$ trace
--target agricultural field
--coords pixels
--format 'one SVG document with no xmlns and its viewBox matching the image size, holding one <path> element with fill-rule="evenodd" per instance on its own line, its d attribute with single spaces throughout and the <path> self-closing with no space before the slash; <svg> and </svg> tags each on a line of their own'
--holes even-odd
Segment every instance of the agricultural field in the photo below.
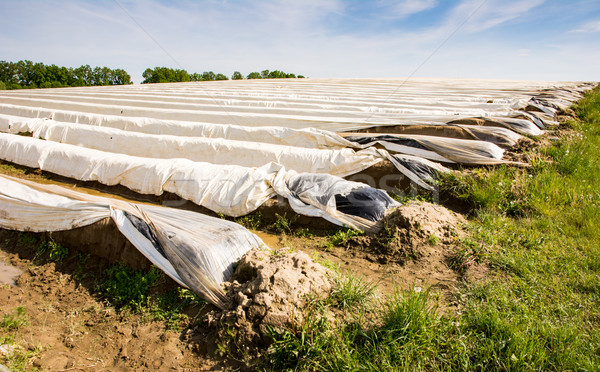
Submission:
<svg viewBox="0 0 600 372">
<path fill-rule="evenodd" d="M 506 151 L 502 162 L 491 157 L 483 164 L 464 164 L 456 160 L 428 190 L 414 188 L 388 192 L 401 206 L 381 220 L 380 232 L 365 232 L 293 213 L 289 208 L 272 208 L 269 204 L 239 218 L 190 206 L 173 194 L 159 196 L 139 194 L 122 186 L 107 186 L 95 181 L 78 182 L 68 177 L 2 160 L 0 174 L 44 184 L 58 185 L 92 195 L 145 204 L 160 204 L 190 209 L 240 224 L 261 238 L 270 250 L 252 251 L 237 264 L 233 278 L 224 284 L 225 310 L 179 285 L 136 251 L 97 252 L 105 240 L 124 238 L 106 237 L 107 229 L 36 233 L 0 229 L 0 273 L 4 284 L 0 288 L 0 364 L 14 370 L 388 370 L 600 370 L 600 281 L 600 236 L 596 226 L 600 216 L 600 155 L 600 90 L 597 86 L 569 108 L 558 111 L 554 118 L 561 123 L 538 136 L 524 134 L 518 145 Z"/>
</svg>

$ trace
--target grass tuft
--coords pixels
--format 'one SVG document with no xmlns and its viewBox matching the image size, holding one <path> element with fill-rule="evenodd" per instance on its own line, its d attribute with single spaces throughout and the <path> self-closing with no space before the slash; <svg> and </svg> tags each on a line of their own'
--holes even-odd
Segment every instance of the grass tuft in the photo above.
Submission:
<svg viewBox="0 0 600 372">
<path fill-rule="evenodd" d="M 347 309 L 355 307 L 364 306 L 368 303 L 375 294 L 375 290 L 377 285 L 357 276 L 351 275 L 346 275 L 338 274 L 334 280 L 334 287 L 331 293 L 330 298 L 336 306 L 342 309 Z"/>
</svg>

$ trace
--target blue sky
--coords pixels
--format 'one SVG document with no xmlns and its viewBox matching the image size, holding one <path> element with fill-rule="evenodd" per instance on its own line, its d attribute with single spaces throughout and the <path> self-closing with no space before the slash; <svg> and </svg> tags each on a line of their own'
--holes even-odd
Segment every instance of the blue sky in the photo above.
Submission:
<svg viewBox="0 0 600 372">
<path fill-rule="evenodd" d="M 191 72 L 215 71 L 230 75 L 237 70 L 243 74 L 264 69 L 277 69 L 313 77 L 405 77 L 409 76 L 541 80 L 600 80 L 600 0 L 463 0 L 455 1 L 433 0 L 384 0 L 362 1 L 324 0 L 227 0 L 223 1 L 129 0 L 0 0 L 0 60 L 16 61 L 22 59 L 75 67 L 85 64 L 123 68 L 129 72 L 135 82 L 141 82 L 144 68 L 158 66 L 181 67 Z"/>
</svg>

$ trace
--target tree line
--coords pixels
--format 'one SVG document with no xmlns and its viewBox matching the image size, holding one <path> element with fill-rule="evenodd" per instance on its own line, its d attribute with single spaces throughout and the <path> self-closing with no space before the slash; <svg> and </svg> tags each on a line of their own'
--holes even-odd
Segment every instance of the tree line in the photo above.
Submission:
<svg viewBox="0 0 600 372">
<path fill-rule="evenodd" d="M 176 69 L 164 67 L 156 67 L 152 69 L 149 68 L 144 71 L 142 84 L 151 83 L 181 82 L 198 81 L 230 80 L 227 76 L 221 73 L 216 74 L 212 71 L 200 73 L 189 73 L 183 69 Z M 277 70 L 272 71 L 266 70 L 259 72 L 252 72 L 245 77 L 247 79 L 264 79 L 287 78 L 304 78 L 303 74 L 297 76 L 292 73 L 287 73 Z M 239 71 L 235 71 L 230 78 L 233 80 L 241 80 L 245 78 Z"/>
<path fill-rule="evenodd" d="M 28 60 L 22 60 L 17 62 L 0 61 L 0 89 L 46 88 L 89 86 L 114 85 L 132 84 L 130 75 L 124 69 L 111 69 L 107 67 L 95 67 L 93 68 L 89 65 L 85 65 L 75 68 L 53 65 L 46 65 L 39 62 L 35 63 Z"/>
<path fill-rule="evenodd" d="M 76 68 L 53 65 L 46 65 L 40 62 L 35 63 L 28 60 L 22 60 L 17 62 L 0 61 L 0 89 L 49 88 L 91 86 L 116 85 L 132 84 L 131 77 L 124 69 L 111 69 L 107 67 L 92 67 L 86 64 Z M 147 68 L 142 75 L 143 79 L 142 84 L 150 83 L 229 80 L 227 76 L 221 73 L 215 73 L 211 71 L 200 73 L 189 73 L 183 69 L 176 69 L 164 67 Z M 304 76 L 277 70 L 263 70 L 259 72 L 252 72 L 244 77 L 238 70 L 231 75 L 231 80 L 254 79 L 299 78 L 304 78 Z"/>
</svg>

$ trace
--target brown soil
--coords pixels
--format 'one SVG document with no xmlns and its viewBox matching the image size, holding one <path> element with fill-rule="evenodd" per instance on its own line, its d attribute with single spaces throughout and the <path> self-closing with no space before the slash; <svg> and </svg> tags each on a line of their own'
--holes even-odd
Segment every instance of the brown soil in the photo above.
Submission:
<svg viewBox="0 0 600 372">
<path fill-rule="evenodd" d="M 473 140 L 477 138 L 463 128 L 457 126 L 447 125 L 392 125 L 388 126 L 379 126 L 357 130 L 356 133 L 373 133 L 396 134 L 402 134 L 411 135 L 409 134 L 424 135 L 446 137 L 461 139 L 466 139 Z M 353 133 L 338 133 L 343 136 L 354 135 Z"/>
<path fill-rule="evenodd" d="M 27 321 L 16 334 L 16 349 L 22 352 L 31 352 L 33 356 L 26 365 L 27 370 L 36 368 L 50 371 L 73 370 L 104 370 L 108 371 L 153 370 L 219 370 L 232 365 L 214 358 L 216 346 L 214 336 L 195 328 L 195 324 L 185 320 L 180 326 L 183 331 L 166 331 L 164 322 L 145 321 L 140 314 L 117 311 L 95 294 L 95 280 L 108 265 L 108 261 L 91 256 L 83 261 L 79 253 L 73 252 L 61 263 L 51 262 L 43 257 L 36 257 L 36 247 L 41 236 L 34 234 L 22 234 L 0 229 L 0 261 L 20 270 L 22 274 L 16 279 L 16 285 L 3 285 L 0 289 L 0 313 L 4 315 L 14 314 L 17 307 L 24 307 Z M 0 329 L 0 337 L 9 335 Z M 172 282 L 163 284 L 172 287 Z"/>
</svg>

